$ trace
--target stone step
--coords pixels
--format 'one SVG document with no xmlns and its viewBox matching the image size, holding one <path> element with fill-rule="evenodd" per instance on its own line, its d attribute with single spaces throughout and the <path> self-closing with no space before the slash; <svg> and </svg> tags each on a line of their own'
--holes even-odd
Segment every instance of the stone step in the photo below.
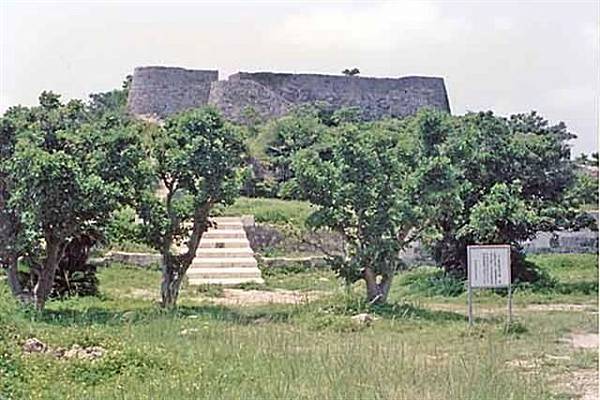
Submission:
<svg viewBox="0 0 600 400">
<path fill-rule="evenodd" d="M 243 231 L 244 229 L 242 224 L 225 223 L 223 224 L 219 224 L 210 229 L 211 231 L 232 230 Z"/>
<path fill-rule="evenodd" d="M 218 223 L 237 223 L 242 224 L 242 219 L 239 217 L 212 217 L 211 220 Z"/>
<path fill-rule="evenodd" d="M 211 229 L 206 232 L 202 235 L 202 239 L 215 239 L 236 238 L 246 238 L 246 234 L 244 230 L 237 230 L 215 229 Z"/>
<path fill-rule="evenodd" d="M 245 238 L 225 238 L 221 239 L 217 238 L 202 238 L 199 245 L 199 248 L 249 248 L 250 246 L 249 241 Z"/>
<path fill-rule="evenodd" d="M 257 268 L 257 261 L 253 257 L 237 258 L 233 257 L 231 258 L 194 258 L 190 267 L 191 268 L 217 268 L 240 267 L 250 267 Z"/>
<path fill-rule="evenodd" d="M 190 279 L 205 278 L 244 278 L 261 277 L 261 273 L 259 269 L 250 267 L 249 268 L 232 267 L 228 268 L 191 268 L 187 270 L 187 275 Z"/>
<path fill-rule="evenodd" d="M 193 262 L 186 274 L 190 285 L 216 284 L 223 285 L 236 285 L 248 282 L 264 283 L 259 269 L 245 232 L 242 218 L 236 217 L 217 217 L 212 219 L 215 225 L 209 229 L 203 234 Z"/>
<path fill-rule="evenodd" d="M 198 248 L 196 254 L 196 258 L 234 258 L 253 257 L 254 253 L 250 247 L 244 248 Z"/>
<path fill-rule="evenodd" d="M 254 278 L 201 278 L 189 279 L 188 282 L 191 285 L 213 285 L 232 286 L 252 282 L 260 284 L 264 284 L 264 280 L 259 277 Z"/>
</svg>

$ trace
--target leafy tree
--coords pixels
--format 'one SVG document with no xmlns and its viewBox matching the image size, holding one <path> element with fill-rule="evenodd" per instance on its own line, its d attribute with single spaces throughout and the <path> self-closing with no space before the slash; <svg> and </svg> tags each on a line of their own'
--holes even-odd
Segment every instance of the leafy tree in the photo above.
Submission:
<svg viewBox="0 0 600 400">
<path fill-rule="evenodd" d="M 431 119 L 443 122 L 449 117 L 440 113 L 422 111 L 417 117 L 401 121 L 386 121 L 367 125 L 345 124 L 335 129 L 330 146 L 319 144 L 301 151 L 294 157 L 293 167 L 295 182 L 308 200 L 318 207 L 309 218 L 311 228 L 328 228 L 339 233 L 344 239 L 345 255 L 332 257 L 332 263 L 339 274 L 350 283 L 363 278 L 366 283 L 368 301 L 372 303 L 386 301 L 394 275 L 402 266 L 398 252 L 426 232 L 429 224 L 439 210 L 439 204 L 452 205 L 454 183 L 452 168 L 448 159 L 431 154 L 431 147 L 437 144 L 422 139 L 436 137 L 427 122 Z"/>
<path fill-rule="evenodd" d="M 24 292 L 18 276 L 18 259 L 24 253 L 26 248 L 25 237 L 18 213 L 10 203 L 10 195 L 15 189 L 15 176 L 11 172 L 11 162 L 14 156 L 18 133 L 28 122 L 28 109 L 21 107 L 12 107 L 6 111 L 0 120 L 0 266 L 7 271 L 7 280 L 12 292 L 16 297 L 20 298 Z"/>
<path fill-rule="evenodd" d="M 258 130 L 258 134 L 250 143 L 250 149 L 254 156 L 251 161 L 252 173 L 244 191 L 249 194 L 256 193 L 269 194 L 285 198 L 289 197 L 298 198 L 299 193 L 294 193 L 294 189 L 290 182 L 293 176 L 291 165 L 293 157 L 298 151 L 311 146 L 318 142 L 327 142 L 327 136 L 331 131 L 326 128 L 341 125 L 348 122 L 360 122 L 359 108 L 351 107 L 336 109 L 324 101 L 306 105 L 302 105 L 294 109 L 290 114 L 262 125 Z"/>
<path fill-rule="evenodd" d="M 590 173 L 584 169 L 582 170 L 577 170 L 575 174 L 575 182 L 568 190 L 567 197 L 574 205 L 578 205 L 582 207 L 588 207 L 597 208 L 599 199 L 598 196 L 599 191 L 598 180 L 598 176 Z"/>
<path fill-rule="evenodd" d="M 578 165 L 585 166 L 598 167 L 599 158 L 598 153 L 599 152 L 592 152 L 589 156 L 585 153 L 581 153 L 575 160 L 575 161 Z"/>
<path fill-rule="evenodd" d="M 172 307 L 176 305 L 181 284 L 187 270 L 193 261 L 201 236 L 209 226 L 209 214 L 213 206 L 219 204 L 231 204 L 237 195 L 245 148 L 241 131 L 223 120 L 213 108 L 205 108 L 179 114 L 167 119 L 163 126 L 156 127 L 153 133 L 152 156 L 154 163 L 154 176 L 166 189 L 165 199 L 158 199 L 152 192 L 146 195 L 138 213 L 143 221 L 144 236 L 147 243 L 161 252 L 163 259 L 161 293 L 163 307 Z M 185 252 L 177 251 L 183 247 Z"/>
<path fill-rule="evenodd" d="M 505 243 L 513 245 L 513 277 L 524 279 L 534 279 L 535 275 L 524 266 L 519 243 L 535 236 L 536 232 L 572 228 L 590 223 L 578 213 L 576 205 L 567 195 L 574 182 L 575 176 L 567 141 L 574 137 L 562 123 L 550 126 L 545 119 L 535 113 L 514 115 L 507 119 L 495 116 L 491 112 L 467 114 L 463 117 L 456 117 L 455 128 L 451 130 L 437 150 L 438 154 L 449 159 L 459 176 L 458 194 L 460 199 L 458 207 L 445 207 L 436 222 L 439 232 L 430 242 L 435 259 L 448 271 L 462 277 L 466 276 L 466 246 L 470 244 Z"/>
<path fill-rule="evenodd" d="M 91 114 L 97 118 L 109 114 L 119 115 L 124 116 L 126 113 L 127 100 L 132 80 L 132 76 L 128 75 L 123 82 L 121 89 L 116 89 L 106 92 L 91 94 L 88 108 Z"/>
<path fill-rule="evenodd" d="M 3 212 L 9 212 L 17 218 L 20 227 L 16 233 L 15 243 L 25 243 L 17 249 L 27 262 L 34 276 L 33 299 L 38 310 L 42 310 L 52 289 L 57 268 L 70 242 L 86 236 L 98 236 L 113 211 L 123 203 L 133 201 L 135 195 L 147 184 L 144 165 L 146 157 L 140 144 L 139 133 L 133 125 L 124 125 L 112 119 L 93 121 L 82 102 L 74 100 L 65 104 L 60 101 L 60 97 L 50 92 L 43 92 L 40 97 L 40 106 L 7 113 L 3 118 L 2 126 L 17 126 L 16 130 L 8 129 L 13 136 L 14 150 L 9 158 L 2 158 L 2 171 L 9 175 L 10 191 Z M 2 243 L 2 253 L 7 253 L 6 243 Z"/>
</svg>

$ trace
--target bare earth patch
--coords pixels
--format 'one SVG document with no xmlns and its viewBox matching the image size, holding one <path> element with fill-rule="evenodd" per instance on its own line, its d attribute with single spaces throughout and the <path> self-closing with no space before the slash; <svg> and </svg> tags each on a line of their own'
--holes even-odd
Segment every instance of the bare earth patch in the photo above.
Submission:
<svg viewBox="0 0 600 400">
<path fill-rule="evenodd" d="M 569 393 L 572 399 L 585 400 L 598 400 L 598 371 L 591 369 L 578 369 L 580 370 L 570 371 L 558 378 L 558 382 L 556 383 L 556 387 L 560 392 Z"/>
<path fill-rule="evenodd" d="M 230 288 L 223 288 L 222 294 L 218 297 L 195 295 L 193 297 L 185 296 L 186 300 L 199 301 L 208 301 L 215 304 L 225 305 L 246 306 L 265 304 L 303 304 L 318 298 L 322 293 L 317 291 L 303 292 L 291 290 L 275 289 L 271 291 L 261 290 L 250 290 Z M 159 301 L 160 297 L 156 290 L 140 289 L 134 289 L 123 296 L 147 300 L 154 300 Z"/>
<path fill-rule="evenodd" d="M 599 335 L 596 333 L 572 333 L 564 340 L 570 343 L 574 348 L 579 349 L 597 349 L 599 342 Z"/>
<path fill-rule="evenodd" d="M 599 378 L 597 369 L 586 368 L 569 371 L 554 376 L 550 383 L 556 392 L 567 394 L 570 399 L 587 400 L 599 400 L 598 392 L 599 388 L 598 382 Z M 568 344 L 571 351 L 583 349 L 586 350 L 598 350 L 599 338 L 598 333 L 578 333 L 574 332 L 559 341 Z M 541 370 L 544 363 L 544 359 L 528 358 L 507 361 L 507 366 L 521 370 L 524 373 L 534 373 Z M 552 361 L 559 360 L 570 360 L 570 355 L 554 355 L 546 354 L 545 358 Z"/>
<path fill-rule="evenodd" d="M 538 311 L 542 312 L 551 311 L 564 311 L 587 312 L 597 312 L 597 308 L 593 306 L 589 305 L 573 304 L 531 304 L 523 308 L 527 311 Z"/>
<path fill-rule="evenodd" d="M 566 392 L 574 394 L 579 400 L 599 400 L 598 392 L 599 388 L 598 381 L 599 378 L 597 369 L 577 369 L 579 370 L 569 371 L 566 375 L 559 378 L 558 387 Z M 560 340 L 567 343 L 574 349 L 598 349 L 599 337 L 598 333 L 573 333 Z"/>
<path fill-rule="evenodd" d="M 125 296 L 139 299 L 150 300 L 160 300 L 160 298 L 159 294 L 156 290 L 142 289 L 132 289 L 129 294 L 125 294 Z"/>
<path fill-rule="evenodd" d="M 268 304 L 302 304 L 318 298 L 318 292 L 301 292 L 289 290 L 278 289 L 271 291 L 254 290 L 230 289 L 223 289 L 223 290 L 223 295 L 219 297 L 210 298 L 211 302 L 224 305 L 245 305 Z"/>
</svg>

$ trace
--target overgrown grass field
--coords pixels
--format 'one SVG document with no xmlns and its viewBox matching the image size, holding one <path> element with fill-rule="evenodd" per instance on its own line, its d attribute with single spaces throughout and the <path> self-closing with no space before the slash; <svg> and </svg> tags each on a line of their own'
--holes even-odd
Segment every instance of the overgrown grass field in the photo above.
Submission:
<svg viewBox="0 0 600 400">
<path fill-rule="evenodd" d="M 487 307 L 487 313 L 479 312 L 475 328 L 467 328 L 464 294 L 444 295 L 426 290 L 435 272 L 427 268 L 404 273 L 397 278 L 389 305 L 371 308 L 362 302 L 360 285 L 347 289 L 328 271 L 268 271 L 264 290 L 279 294 L 292 290 L 313 295 L 314 301 L 295 304 L 256 304 L 250 306 L 214 303 L 225 296 L 223 289 L 208 293 L 189 287 L 184 288 L 178 310 L 165 312 L 156 305 L 160 272 L 116 265 L 99 270 L 102 296 L 49 302 L 47 312 L 41 316 L 16 306 L 4 283 L 0 283 L 0 398 L 13 399 L 331 399 L 564 399 L 573 396 L 562 384 L 579 371 L 597 370 L 597 351 L 576 350 L 560 339 L 572 332 L 598 332 L 597 301 L 598 268 L 596 255 L 547 255 L 534 258 L 558 282 L 572 285 L 574 292 L 539 293 L 531 289 L 516 291 L 515 325 L 507 330 L 504 321 L 505 298 L 502 293 L 480 293 L 476 300 Z M 23 341 L 34 336 L 52 347 L 100 346 L 108 352 L 97 360 L 58 359 L 47 353 L 26 355 L 21 349 Z M 578 311 L 530 307 L 540 301 L 557 305 L 575 302 L 587 308 Z M 366 311 L 377 318 L 369 325 L 355 323 L 350 317 Z M 595 291 L 577 291 L 582 281 L 595 286 Z"/>
</svg>

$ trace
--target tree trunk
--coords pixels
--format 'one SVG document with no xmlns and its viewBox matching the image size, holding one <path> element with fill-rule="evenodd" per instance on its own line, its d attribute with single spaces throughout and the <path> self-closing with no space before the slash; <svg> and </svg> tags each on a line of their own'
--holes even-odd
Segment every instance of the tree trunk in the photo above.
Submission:
<svg viewBox="0 0 600 400">
<path fill-rule="evenodd" d="M 23 289 L 18 277 L 18 261 L 17 257 L 13 256 L 9 256 L 7 262 L 7 276 L 8 284 L 14 297 L 20 299 L 23 293 Z"/>
<path fill-rule="evenodd" d="M 174 264 L 173 255 L 168 254 L 163 256 L 163 270 L 161 288 L 161 306 L 164 308 L 172 308 L 176 306 L 179 292 L 184 274 L 179 266 Z"/>
<path fill-rule="evenodd" d="M 367 291 L 367 302 L 371 304 L 381 304 L 386 302 L 393 279 L 393 274 L 384 274 L 380 282 L 377 282 L 377 276 L 375 272 L 369 267 L 364 269 L 363 277 L 366 283 Z"/>
<path fill-rule="evenodd" d="M 44 263 L 38 272 L 38 277 L 35 287 L 34 285 L 33 295 L 36 309 L 41 312 L 45 308 L 45 303 L 52 289 L 53 284 L 56 271 L 61 258 L 64 247 L 59 241 L 47 240 L 46 245 L 46 258 Z"/>
<path fill-rule="evenodd" d="M 366 299 L 368 303 L 377 302 L 378 297 L 379 293 L 376 274 L 369 266 L 364 269 L 364 279 L 366 283 L 367 293 L 367 297 Z"/>
</svg>

